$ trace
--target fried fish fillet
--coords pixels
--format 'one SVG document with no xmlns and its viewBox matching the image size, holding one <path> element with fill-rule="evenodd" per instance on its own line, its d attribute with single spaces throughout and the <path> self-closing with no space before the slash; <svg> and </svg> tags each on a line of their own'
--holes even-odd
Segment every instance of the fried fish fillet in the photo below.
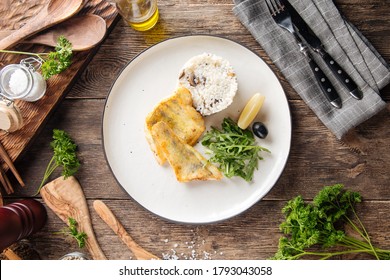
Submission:
<svg viewBox="0 0 390 280">
<path fill-rule="evenodd" d="M 156 146 L 163 152 L 174 171 L 178 181 L 182 182 L 186 182 L 194 180 L 221 180 L 222 175 L 218 168 L 213 165 L 204 158 L 200 153 L 177 136 L 167 123 L 161 121 L 153 125 L 151 132 L 151 136 Z"/>
<path fill-rule="evenodd" d="M 158 147 L 153 139 L 150 135 L 153 126 L 160 121 L 165 122 L 172 130 L 175 135 L 186 143 L 192 146 L 196 144 L 197 141 L 204 131 L 205 127 L 204 121 L 200 113 L 195 110 L 192 104 L 192 97 L 190 92 L 185 88 L 181 87 L 176 90 L 174 94 L 162 101 L 150 112 L 146 118 L 146 125 L 145 127 L 146 137 L 151 148 L 154 153 L 159 164 L 163 164 L 166 160 L 165 156 Z"/>
</svg>

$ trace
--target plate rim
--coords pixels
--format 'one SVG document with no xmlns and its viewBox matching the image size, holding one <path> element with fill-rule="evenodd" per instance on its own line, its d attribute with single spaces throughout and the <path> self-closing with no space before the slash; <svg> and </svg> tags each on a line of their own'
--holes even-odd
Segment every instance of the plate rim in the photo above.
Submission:
<svg viewBox="0 0 390 280">
<path fill-rule="evenodd" d="M 225 37 L 221 35 L 201 34 L 190 34 L 186 35 L 182 35 L 170 37 L 153 44 L 139 52 L 125 64 L 115 77 L 109 89 L 104 103 L 103 112 L 101 118 L 101 135 L 102 139 L 101 143 L 105 160 L 108 167 L 117 184 L 125 193 L 128 196 L 143 209 L 150 214 L 154 215 L 160 219 L 169 222 L 182 225 L 203 225 L 218 224 L 237 217 L 241 216 L 262 200 L 273 188 L 277 183 L 282 175 L 289 160 L 291 150 L 292 138 L 292 118 L 290 104 L 284 89 L 275 73 L 259 54 L 249 48 L 236 40 Z M 144 53 L 150 49 L 165 42 L 182 38 L 186 38 L 189 37 L 206 37 L 222 39 L 235 43 L 246 49 L 255 55 L 261 60 L 262 60 L 269 69 L 275 76 L 284 94 L 285 100 L 288 108 L 289 124 L 290 129 L 287 156 L 280 173 L 276 179 L 272 187 L 264 193 L 264 195 L 259 197 L 255 202 L 244 210 L 228 217 L 223 218 L 207 222 L 190 222 L 174 220 L 160 215 L 147 208 L 129 194 L 119 181 L 112 168 L 109 162 L 105 146 L 104 133 L 104 120 L 108 101 L 113 88 L 119 78 L 131 63 Z"/>
</svg>

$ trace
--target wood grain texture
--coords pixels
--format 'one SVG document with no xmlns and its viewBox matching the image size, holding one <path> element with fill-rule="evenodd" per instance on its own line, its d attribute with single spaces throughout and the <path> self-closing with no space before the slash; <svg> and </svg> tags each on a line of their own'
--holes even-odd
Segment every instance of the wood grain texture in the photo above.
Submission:
<svg viewBox="0 0 390 280">
<path fill-rule="evenodd" d="M 15 103 L 20 109 L 24 124 L 22 128 L 12 133 L 8 133 L 4 131 L 0 131 L 0 140 L 9 154 L 12 160 L 15 162 L 29 144 L 31 140 L 40 130 L 55 108 L 62 100 L 70 89 L 76 79 L 99 48 L 95 47 L 94 49 L 87 51 L 75 53 L 73 59 L 73 64 L 65 71 L 59 75 L 53 77 L 47 81 L 47 90 L 45 96 L 40 100 L 36 102 L 28 102 L 17 100 Z M 5 20 L 1 21 L 1 27 L 9 27 L 11 22 L 13 27 L 22 25 L 42 9 L 47 2 L 39 1 L 27 1 L 28 5 L 23 5 L 26 1 L 11 1 L 12 6 L 8 6 L 4 4 L 0 7 L 0 14 L 4 15 Z M 117 15 L 116 9 L 109 3 L 103 0 L 95 0 L 91 1 L 87 1 L 80 14 L 95 14 L 99 15 L 106 20 L 107 25 L 110 31 Z M 0 54 L 0 67 L 10 64 L 19 63 L 23 56 L 4 54 Z M 25 51 L 42 53 L 53 50 L 48 47 L 32 45 L 27 46 L 23 45 L 18 45 L 14 49 Z M 26 17 L 20 17 L 23 13 Z M 6 170 L 7 166 L 3 165 Z"/>
<path fill-rule="evenodd" d="M 52 0 L 48 2 L 47 1 L 47 5 L 43 6 L 41 10 L 21 27 L 5 38 L 0 41 L 0 49 L 7 49 L 11 48 L 19 42 L 25 38 L 37 33 L 45 29 L 63 21 L 71 17 L 81 10 L 83 2 L 83 0 L 70 0 L 66 1 L 56 0 Z"/>
<path fill-rule="evenodd" d="M 86 247 L 94 260 L 105 260 L 106 258 L 97 241 L 92 226 L 89 211 L 85 197 L 81 187 L 77 180 L 73 176 L 66 179 L 60 177 L 44 185 L 40 192 L 46 205 L 55 213 L 69 226 L 69 218 L 73 218 L 77 223 L 78 232 L 85 232 L 87 236 L 85 243 Z"/>
<path fill-rule="evenodd" d="M 93 202 L 93 206 L 96 212 L 99 216 L 113 231 L 122 241 L 133 253 L 136 259 L 141 260 L 158 260 L 159 258 L 139 246 L 127 232 L 121 223 L 115 216 L 112 212 L 104 202 L 100 200 L 96 200 Z"/>
<path fill-rule="evenodd" d="M 27 185 L 26 189 L 16 188 L 14 196 L 5 196 L 5 202 L 32 195 L 40 182 L 46 165 L 52 154 L 49 144 L 53 128 L 65 129 L 78 144 L 82 166 L 77 176 L 86 197 L 97 239 L 108 259 L 134 259 L 133 255 L 92 209 L 93 200 L 99 199 L 106 203 L 121 222 L 125 229 L 140 246 L 160 258 L 171 258 L 175 255 L 181 259 L 267 259 L 275 253 L 280 233 L 278 228 L 283 218 L 281 209 L 288 199 L 301 194 L 305 200 L 311 200 L 324 185 L 343 183 L 349 189 L 360 192 L 364 199 L 357 210 L 376 245 L 390 250 L 390 195 L 388 166 L 390 159 L 389 147 L 390 139 L 390 105 L 379 114 L 355 128 L 342 142 L 337 140 L 323 125 L 292 88 L 255 40 L 232 13 L 232 0 L 167 0 L 159 2 L 161 20 L 154 29 L 142 33 L 133 30 L 120 20 L 74 85 L 64 101 L 48 121 L 43 130 L 16 165 Z M 191 226 L 169 222 L 152 215 L 126 194 L 113 177 L 105 160 L 102 144 L 101 125 L 105 99 L 115 78 L 124 66 L 142 50 L 168 38 L 191 34 L 211 34 L 220 35 L 236 41 L 251 49 L 266 62 L 279 78 L 289 101 L 292 118 L 293 135 L 290 155 L 284 172 L 276 184 L 264 199 L 239 216 L 214 225 Z M 390 8 L 387 0 L 336 0 L 337 5 L 345 16 L 361 30 L 383 56 L 386 61 L 390 61 L 390 27 L 388 23 Z M 34 235 L 31 240 L 43 259 L 57 259 L 67 253 L 78 250 L 75 242 L 53 234 L 65 225 L 50 209 L 48 223 L 42 231 Z M 390 85 L 380 91 L 385 101 L 390 102 Z M 343 256 L 346 260 L 371 258 L 365 255 Z"/>
</svg>

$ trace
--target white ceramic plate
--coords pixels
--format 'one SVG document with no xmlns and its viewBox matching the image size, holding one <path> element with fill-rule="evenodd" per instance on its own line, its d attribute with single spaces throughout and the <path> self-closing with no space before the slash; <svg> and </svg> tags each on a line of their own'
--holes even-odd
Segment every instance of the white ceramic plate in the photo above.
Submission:
<svg viewBox="0 0 390 280">
<path fill-rule="evenodd" d="M 103 145 L 108 163 L 117 181 L 131 197 L 148 210 L 161 217 L 172 221 L 195 224 L 216 222 L 230 218 L 246 210 L 266 195 L 274 185 L 283 171 L 290 151 L 291 129 L 291 121 L 289 107 L 283 90 L 275 75 L 261 58 L 248 49 L 235 42 L 219 37 L 196 35 L 169 39 L 153 46 L 138 55 L 123 70 L 113 85 L 106 102 L 103 118 Z M 265 95 L 265 104 L 255 120 L 264 122 L 270 132 L 265 140 L 258 139 L 258 143 L 270 150 L 271 154 L 264 153 L 265 160 L 259 162 L 259 169 L 255 173 L 253 183 L 248 183 L 240 178 L 184 183 L 178 183 L 169 164 L 161 166 L 157 163 L 145 139 L 144 128 L 145 118 L 157 103 L 174 92 L 181 68 L 189 58 L 205 52 L 212 53 L 227 59 L 235 69 L 238 81 L 238 92 L 231 106 L 217 114 L 205 118 L 207 129 L 212 125 L 219 127 L 224 117 L 230 117 L 234 120 L 238 119 L 239 114 L 251 96 L 257 92 Z M 201 143 L 194 147 L 204 153 Z"/>
</svg>

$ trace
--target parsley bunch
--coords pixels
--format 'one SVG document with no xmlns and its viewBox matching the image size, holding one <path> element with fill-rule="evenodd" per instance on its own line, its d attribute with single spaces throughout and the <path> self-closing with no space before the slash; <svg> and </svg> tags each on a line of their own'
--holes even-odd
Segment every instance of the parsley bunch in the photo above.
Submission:
<svg viewBox="0 0 390 280">
<path fill-rule="evenodd" d="M 226 177 L 230 178 L 234 176 L 238 176 L 249 182 L 253 179 L 254 170 L 258 169 L 258 161 L 263 159 L 259 154 L 259 152 L 264 151 L 269 152 L 269 150 L 257 145 L 253 134 L 249 129 L 243 130 L 230 118 L 225 118 L 222 123 L 222 131 L 212 126 L 211 130 L 206 133 L 202 139 L 201 144 L 209 149 L 212 156 L 209 160 L 214 163 L 218 163 L 220 169 Z"/>
<path fill-rule="evenodd" d="M 72 45 L 64 36 L 60 36 L 57 41 L 57 44 L 55 48 L 55 52 L 48 53 L 41 67 L 42 75 L 44 79 L 48 79 L 52 76 L 60 73 L 66 69 L 71 65 L 72 53 Z"/>
<path fill-rule="evenodd" d="M 47 80 L 52 76 L 60 73 L 66 69 L 71 65 L 72 56 L 73 54 L 72 49 L 72 45 L 69 40 L 67 40 L 64 36 L 60 36 L 57 40 L 57 44 L 54 52 L 44 53 L 36 53 L 16 51 L 6 50 L 0 50 L 0 52 L 7 53 L 27 55 L 34 56 L 38 57 L 42 62 L 41 70 L 43 78 Z"/>
<path fill-rule="evenodd" d="M 49 144 L 53 150 L 53 156 L 48 164 L 44 174 L 43 179 L 37 191 L 37 195 L 43 186 L 50 176 L 57 168 L 62 167 L 62 175 L 65 179 L 71 176 L 77 172 L 80 165 L 76 152 L 77 146 L 67 133 L 65 131 L 57 129 L 53 129 L 53 141 Z"/>
<path fill-rule="evenodd" d="M 83 248 L 85 245 L 86 240 L 88 237 L 86 233 L 84 232 L 79 232 L 77 228 L 78 224 L 76 220 L 73 218 L 69 217 L 68 222 L 69 222 L 69 226 L 63 229 L 59 232 L 56 233 L 63 234 L 73 237 L 77 241 L 79 248 Z"/>
<path fill-rule="evenodd" d="M 356 203 L 361 202 L 361 197 L 359 193 L 344 190 L 342 184 L 335 184 L 337 185 L 324 187 L 313 200 L 311 204 L 304 202 L 301 196 L 296 197 L 288 202 L 282 211 L 286 217 L 285 221 L 279 226 L 281 230 L 285 235 L 279 239 L 278 250 L 272 259 L 287 260 L 291 260 L 298 259 L 309 256 L 325 259 L 344 254 L 359 253 L 367 253 L 372 255 L 379 259 L 390 259 L 390 250 L 384 250 L 374 247 L 368 234 L 363 224 L 355 211 L 354 206 Z M 343 224 L 350 226 L 352 230 L 360 236 L 359 239 L 349 235 L 344 231 Z"/>
</svg>

